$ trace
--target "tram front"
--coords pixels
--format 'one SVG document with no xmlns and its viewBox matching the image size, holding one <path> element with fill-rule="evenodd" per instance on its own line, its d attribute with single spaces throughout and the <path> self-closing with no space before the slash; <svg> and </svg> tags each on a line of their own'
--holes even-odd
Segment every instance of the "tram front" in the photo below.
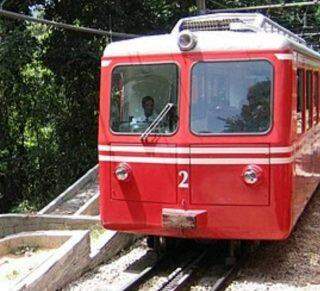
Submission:
<svg viewBox="0 0 320 291">
<path fill-rule="evenodd" d="M 274 99 L 275 73 L 280 63 L 275 59 L 275 52 L 283 49 L 283 39 L 276 36 L 247 32 L 201 31 L 194 33 L 174 30 L 172 34 L 146 37 L 111 44 L 107 47 L 102 61 L 99 129 L 100 196 L 100 212 L 103 225 L 109 229 L 163 236 L 202 238 L 236 238 L 240 239 L 283 238 L 288 227 L 289 216 L 287 212 L 277 209 L 275 202 L 278 198 L 270 189 L 270 183 L 274 177 L 281 179 L 283 165 L 290 171 L 289 147 L 278 146 L 270 147 L 270 143 L 281 143 L 278 129 L 273 127 L 273 106 L 282 99 Z M 282 66 L 281 72 L 286 73 Z"/>
</svg>

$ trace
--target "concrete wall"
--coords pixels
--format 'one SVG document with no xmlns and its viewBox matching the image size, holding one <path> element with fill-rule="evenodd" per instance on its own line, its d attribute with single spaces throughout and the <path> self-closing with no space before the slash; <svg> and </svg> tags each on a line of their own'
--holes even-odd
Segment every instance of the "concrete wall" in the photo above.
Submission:
<svg viewBox="0 0 320 291">
<path fill-rule="evenodd" d="M 67 230 L 88 229 L 95 225 L 100 223 L 99 217 L 89 216 L 68 216 L 60 215 L 62 216 L 52 215 L 37 215 L 15 214 L 2 214 L 0 217 L 0 237 L 3 237 L 12 234 L 29 231 L 50 230 Z"/>
</svg>

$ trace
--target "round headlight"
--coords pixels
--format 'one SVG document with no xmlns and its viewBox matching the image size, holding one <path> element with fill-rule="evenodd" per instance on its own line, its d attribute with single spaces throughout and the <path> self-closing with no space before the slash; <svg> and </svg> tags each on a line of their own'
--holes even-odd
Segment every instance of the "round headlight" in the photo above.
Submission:
<svg viewBox="0 0 320 291">
<path fill-rule="evenodd" d="M 119 181 L 125 181 L 129 179 L 131 171 L 129 166 L 127 164 L 123 163 L 120 163 L 116 168 L 114 173 L 116 177 Z"/>
<path fill-rule="evenodd" d="M 185 30 L 181 32 L 178 37 L 178 42 L 179 48 L 183 51 L 188 51 L 192 49 L 196 46 L 197 42 L 197 38 L 196 37 L 192 32 L 188 30 Z"/>
<path fill-rule="evenodd" d="M 244 182 L 250 185 L 252 185 L 258 183 L 260 179 L 262 171 L 260 168 L 260 167 L 253 165 L 249 165 L 251 166 L 247 166 L 243 172 L 243 176 Z"/>
</svg>

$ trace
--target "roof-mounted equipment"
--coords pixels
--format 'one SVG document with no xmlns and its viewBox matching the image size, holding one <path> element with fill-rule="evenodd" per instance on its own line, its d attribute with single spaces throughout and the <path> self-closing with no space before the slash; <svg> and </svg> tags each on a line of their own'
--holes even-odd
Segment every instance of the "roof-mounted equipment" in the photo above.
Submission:
<svg viewBox="0 0 320 291">
<path fill-rule="evenodd" d="M 183 31 L 187 30 L 191 32 L 202 31 L 247 31 L 258 32 L 273 33 L 280 34 L 301 44 L 306 45 L 305 40 L 300 37 L 287 29 L 278 24 L 270 19 L 259 13 L 220 13 L 216 14 L 211 14 L 181 19 L 177 24 L 171 33 L 179 33 Z"/>
<path fill-rule="evenodd" d="M 178 37 L 178 43 L 180 50 L 185 51 L 189 51 L 193 49 L 196 45 L 197 44 L 197 40 L 196 36 L 190 31 L 188 30 L 185 30 L 181 31 Z"/>
</svg>

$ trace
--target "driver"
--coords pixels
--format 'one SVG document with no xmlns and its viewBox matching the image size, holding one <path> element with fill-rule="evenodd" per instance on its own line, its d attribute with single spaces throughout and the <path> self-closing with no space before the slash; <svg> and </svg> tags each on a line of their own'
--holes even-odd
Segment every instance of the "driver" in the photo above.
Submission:
<svg viewBox="0 0 320 291">
<path fill-rule="evenodd" d="M 144 127 L 148 126 L 153 122 L 157 115 L 154 111 L 154 99 L 150 96 L 146 96 L 142 98 L 142 101 L 143 115 L 132 119 L 131 124 L 134 127 Z"/>
</svg>

